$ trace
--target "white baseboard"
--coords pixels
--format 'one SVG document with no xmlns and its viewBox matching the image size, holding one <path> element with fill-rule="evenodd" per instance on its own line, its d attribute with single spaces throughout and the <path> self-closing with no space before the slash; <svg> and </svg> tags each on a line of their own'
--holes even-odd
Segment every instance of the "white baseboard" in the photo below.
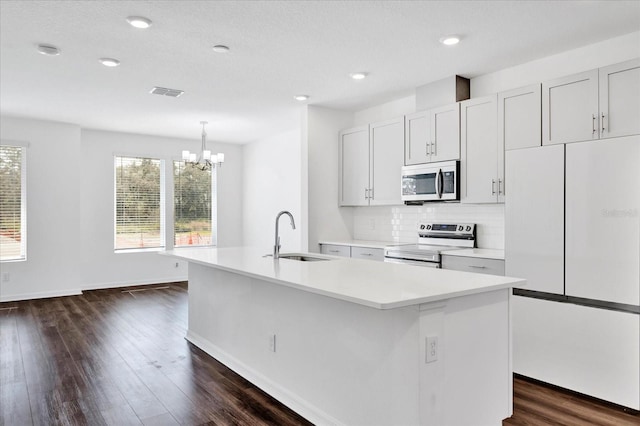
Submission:
<svg viewBox="0 0 640 426">
<path fill-rule="evenodd" d="M 81 289 L 70 289 L 41 292 L 27 293 L 3 296 L 5 295 L 0 295 L 0 302 L 9 302 L 58 297 L 81 295 L 83 291 L 126 287 L 140 285 L 144 285 L 163 284 L 183 281 L 187 281 L 189 279 L 186 277 L 177 277 L 169 279 L 165 278 L 142 280 L 137 280 L 113 282 L 87 285 L 82 287 Z"/>
<path fill-rule="evenodd" d="M 187 276 L 183 276 L 185 277 L 163 278 L 139 280 L 122 281 L 93 284 L 86 285 L 82 287 L 82 290 L 95 290 L 126 287 L 141 285 L 163 284 L 175 282 L 186 281 L 188 280 Z"/>
<path fill-rule="evenodd" d="M 188 331 L 185 338 L 190 342 L 241 376 L 256 386 L 300 415 L 316 425 L 344 425 L 342 423 L 312 404 L 296 395 L 280 385 L 274 382 L 221 349 L 207 340 L 195 333 Z"/>
<path fill-rule="evenodd" d="M 81 295 L 83 291 L 80 289 L 68 289 L 64 290 L 60 290 L 44 292 L 27 293 L 5 296 L 0 296 L 0 302 L 7 302 L 22 301 L 27 300 L 48 298 Z"/>
</svg>

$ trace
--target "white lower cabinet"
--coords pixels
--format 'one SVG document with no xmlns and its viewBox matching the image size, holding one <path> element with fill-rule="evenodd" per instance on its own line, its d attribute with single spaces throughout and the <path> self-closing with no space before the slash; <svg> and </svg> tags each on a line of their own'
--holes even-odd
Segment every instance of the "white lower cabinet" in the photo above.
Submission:
<svg viewBox="0 0 640 426">
<path fill-rule="evenodd" d="M 504 260 L 461 256 L 442 255 L 442 269 L 455 270 L 459 271 L 504 276 L 505 272 L 505 264 Z"/>
<path fill-rule="evenodd" d="M 351 248 L 352 247 L 348 246 L 329 244 L 320 244 L 321 252 L 323 254 L 344 257 L 351 257 Z"/>
<path fill-rule="evenodd" d="M 517 373 L 637 410 L 640 410 L 640 315 L 512 295 L 513 371 Z"/>
<path fill-rule="evenodd" d="M 351 258 L 358 258 L 370 260 L 384 261 L 384 249 L 375 248 L 361 247 L 351 246 Z"/>
</svg>

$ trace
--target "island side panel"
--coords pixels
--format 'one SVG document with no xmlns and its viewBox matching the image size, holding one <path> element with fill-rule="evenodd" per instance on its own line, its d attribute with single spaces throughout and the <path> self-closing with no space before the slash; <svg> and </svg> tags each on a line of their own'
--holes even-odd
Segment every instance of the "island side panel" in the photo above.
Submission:
<svg viewBox="0 0 640 426">
<path fill-rule="evenodd" d="M 509 294 L 509 288 L 475 295 L 449 299 L 445 301 L 421 305 L 420 332 L 421 346 L 420 393 L 421 424 L 436 425 L 502 425 L 502 420 L 512 415 L 512 381 Z M 428 342 L 432 341 L 437 336 L 437 361 L 426 359 L 430 348 Z"/>
<path fill-rule="evenodd" d="M 189 263 L 189 340 L 314 423 L 321 424 L 401 424 L 414 425 L 419 423 L 420 313 L 418 306 L 389 310 L 379 310 L 196 264 Z M 271 337 L 275 334 L 275 349 L 273 353 Z"/>
</svg>

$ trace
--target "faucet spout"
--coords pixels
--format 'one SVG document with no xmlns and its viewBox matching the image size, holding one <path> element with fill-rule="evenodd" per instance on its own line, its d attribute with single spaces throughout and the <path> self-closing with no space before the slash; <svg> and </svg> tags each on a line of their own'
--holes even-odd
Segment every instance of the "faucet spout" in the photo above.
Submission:
<svg viewBox="0 0 640 426">
<path fill-rule="evenodd" d="M 289 211 L 282 211 L 277 214 L 275 224 L 275 242 L 274 246 L 273 255 L 274 259 L 278 259 L 279 257 L 280 244 L 279 229 L 279 220 L 281 216 L 285 214 L 289 216 L 292 229 L 296 229 L 294 219 L 292 215 Z"/>
</svg>

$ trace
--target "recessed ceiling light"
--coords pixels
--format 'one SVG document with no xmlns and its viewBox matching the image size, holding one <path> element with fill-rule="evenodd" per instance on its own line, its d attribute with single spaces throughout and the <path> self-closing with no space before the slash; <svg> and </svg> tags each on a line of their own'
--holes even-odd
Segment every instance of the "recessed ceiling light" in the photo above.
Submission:
<svg viewBox="0 0 640 426">
<path fill-rule="evenodd" d="M 126 20 L 130 25 L 136 28 L 142 29 L 146 29 L 150 27 L 152 23 L 153 22 L 149 19 L 144 17 L 138 16 L 130 16 L 126 18 Z"/>
<path fill-rule="evenodd" d="M 225 53 L 229 52 L 230 48 L 228 46 L 222 45 L 216 45 L 212 47 L 212 50 L 217 53 Z"/>
<path fill-rule="evenodd" d="M 55 56 L 60 55 L 61 51 L 57 47 L 50 45 L 43 44 L 39 44 L 37 47 L 38 52 L 45 55 L 51 56 Z"/>
<path fill-rule="evenodd" d="M 120 61 L 116 59 L 110 58 L 100 58 L 99 61 L 101 63 L 105 66 L 110 67 L 116 67 L 120 65 Z"/>
<path fill-rule="evenodd" d="M 355 80 L 361 80 L 367 77 L 368 73 L 364 72 L 356 72 L 350 74 L 350 77 Z"/>
<path fill-rule="evenodd" d="M 295 100 L 300 101 L 305 101 L 309 99 L 309 97 L 308 95 L 304 95 L 300 94 L 301 95 L 295 95 L 294 98 Z"/>
<path fill-rule="evenodd" d="M 460 41 L 460 37 L 455 35 L 451 35 L 451 36 L 442 37 L 440 40 L 441 43 L 445 45 L 450 46 L 458 44 Z"/>
</svg>

